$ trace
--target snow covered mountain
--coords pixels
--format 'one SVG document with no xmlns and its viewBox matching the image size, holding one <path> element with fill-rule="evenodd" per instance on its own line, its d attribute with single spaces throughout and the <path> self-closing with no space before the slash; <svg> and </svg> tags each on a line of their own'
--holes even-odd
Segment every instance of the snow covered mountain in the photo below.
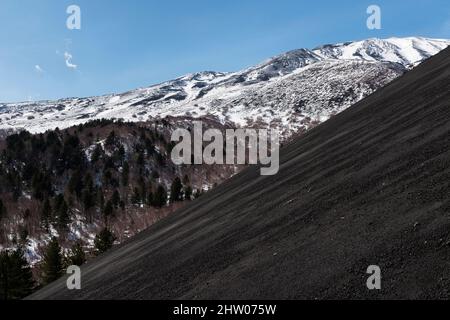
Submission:
<svg viewBox="0 0 450 320">
<path fill-rule="evenodd" d="M 212 166 L 178 167 L 169 164 L 168 142 L 172 129 L 191 126 L 193 118 L 208 118 L 208 127 L 223 129 L 235 126 L 277 127 L 286 139 L 307 130 L 357 102 L 449 45 L 450 41 L 419 38 L 393 38 L 385 40 L 376 39 L 322 46 L 314 49 L 299 49 L 282 54 L 257 65 L 237 72 L 227 73 L 207 71 L 188 75 L 156 85 L 123 93 L 84 98 L 70 98 L 52 101 L 13 103 L 0 103 L 0 136 L 22 129 L 37 133 L 57 128 L 64 129 L 96 119 L 121 119 L 132 122 L 147 122 L 143 124 L 128 123 L 124 125 L 108 121 L 86 124 L 85 129 L 73 128 L 47 134 L 67 148 L 34 149 L 43 151 L 39 158 L 33 153 L 26 153 L 23 145 L 39 144 L 43 138 L 24 134 L 13 139 L 9 146 L 15 152 L 8 156 L 9 161 L 1 162 L 4 173 L 0 198 L 7 209 L 7 217 L 3 218 L 0 235 L 0 248 L 13 248 L 25 229 L 29 233 L 26 238 L 26 255 L 30 263 L 35 264 L 42 258 L 41 250 L 57 232 L 53 229 L 45 230 L 41 227 L 42 201 L 33 196 L 32 189 L 41 176 L 56 191 L 61 192 L 67 189 L 67 182 L 73 173 L 69 166 L 57 167 L 52 160 L 64 158 L 60 155 L 71 150 L 70 145 L 79 139 L 79 145 L 91 166 L 87 171 L 102 185 L 107 175 L 109 180 L 122 181 L 123 164 L 109 161 L 122 153 L 130 162 L 131 170 L 138 170 L 137 160 L 144 146 L 152 156 L 143 163 L 147 173 L 131 172 L 129 186 L 121 186 L 121 197 L 127 200 L 125 210 L 117 214 L 110 226 L 120 242 L 144 229 L 182 204 L 165 207 L 162 213 L 154 208 L 135 204 L 129 199 L 135 196 L 136 185 L 140 185 L 142 176 L 151 179 L 145 181 L 148 191 L 161 185 L 168 191 L 175 176 L 187 177 L 192 190 L 208 190 L 238 172 L 241 168 Z M 99 215 L 86 217 L 81 203 L 74 200 L 70 208 L 71 216 L 67 234 L 59 233 L 62 246 L 68 251 L 74 240 L 81 240 L 87 249 L 92 249 L 94 236 L 101 230 L 104 220 L 99 207 L 89 211 Z M 104 145 L 114 130 L 123 149 L 110 149 Z M 101 186 L 106 199 L 112 198 L 113 191 L 112 183 Z M 104 160 L 91 163 L 93 152 L 98 149 L 104 156 Z M 28 182 L 25 177 L 33 178 L 32 169 L 45 173 Z M 11 200 L 18 190 L 18 201 Z M 16 173 L 19 179 L 11 178 L 10 173 Z M 106 167 L 107 162 L 109 170 L 97 170 Z M 71 135 L 77 136 L 75 140 L 69 139 Z M 66 159 L 75 158 L 69 154 Z M 25 144 L 18 143 L 25 139 Z"/>
<path fill-rule="evenodd" d="M 343 43 L 332 45 L 321 46 L 313 51 L 324 58 L 345 59 L 354 59 L 370 61 L 386 61 L 399 63 L 406 67 L 410 68 L 415 66 L 426 59 L 447 47 L 450 40 L 442 40 L 419 38 L 409 37 L 411 38 L 390 38 L 385 40 L 377 39 L 370 39 L 362 41 Z"/>
<path fill-rule="evenodd" d="M 412 37 L 408 38 L 373 39 L 322 46 L 312 50 L 302 49 L 291 51 L 272 58 L 260 64 L 238 72 L 226 73 L 209 71 L 191 74 L 160 84 L 123 93 L 96 97 L 63 99 L 55 101 L 47 101 L 16 103 L 0 103 L 0 129 L 5 131 L 25 129 L 34 133 L 56 128 L 63 128 L 97 119 L 122 119 L 126 121 L 142 121 L 169 116 L 213 117 L 222 123 L 227 123 L 237 126 L 271 126 L 278 127 L 286 138 L 298 132 L 306 130 L 355 103 L 431 56 L 444 49 L 450 44 L 450 40 L 443 40 Z"/>
</svg>

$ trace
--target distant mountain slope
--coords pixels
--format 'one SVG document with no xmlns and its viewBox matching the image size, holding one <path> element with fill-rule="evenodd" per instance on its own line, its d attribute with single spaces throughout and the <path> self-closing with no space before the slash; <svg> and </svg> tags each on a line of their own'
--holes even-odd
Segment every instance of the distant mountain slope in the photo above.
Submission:
<svg viewBox="0 0 450 320">
<path fill-rule="evenodd" d="M 82 267 L 82 291 L 67 291 L 64 278 L 34 294 L 31 299 L 163 299 L 208 299 L 383 298 L 447 299 L 450 286 L 449 258 L 450 254 L 449 184 L 450 170 L 450 47 L 362 101 L 310 131 L 281 150 L 280 173 L 274 176 L 260 176 L 258 168 L 248 168 L 186 207 L 154 225 L 128 242 Z M 382 291 L 369 291 L 366 287 L 368 265 L 379 265 L 382 272 Z"/>
<path fill-rule="evenodd" d="M 375 39 L 324 46 L 313 50 L 301 49 L 288 52 L 275 57 L 253 67 L 235 73 L 202 72 L 189 75 L 151 87 L 133 90 L 126 93 L 87 98 L 75 98 L 32 103 L 0 104 L 0 129 L 7 130 L 23 128 L 32 132 L 41 132 L 58 127 L 65 128 L 95 119 L 121 118 L 127 121 L 144 121 L 154 118 L 170 116 L 214 116 L 223 123 L 230 122 L 237 126 L 264 126 L 271 125 L 279 128 L 286 139 L 295 133 L 305 131 L 355 103 L 391 81 L 409 69 L 443 49 L 450 44 L 450 40 L 442 40 L 419 38 L 392 38 L 384 40 Z"/>
</svg>

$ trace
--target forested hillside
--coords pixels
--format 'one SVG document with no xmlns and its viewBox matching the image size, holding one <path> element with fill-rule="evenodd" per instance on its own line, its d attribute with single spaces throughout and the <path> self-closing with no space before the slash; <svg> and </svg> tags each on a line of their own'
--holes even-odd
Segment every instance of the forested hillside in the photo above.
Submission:
<svg viewBox="0 0 450 320">
<path fill-rule="evenodd" d="M 185 203 L 194 199 L 235 173 L 239 168 L 232 166 L 176 166 L 171 162 L 170 153 L 174 143 L 169 140 L 173 128 L 183 127 L 190 128 L 193 122 L 188 119 L 176 119 L 139 123 L 128 123 L 110 120 L 98 120 L 64 130 L 54 130 L 34 135 L 24 131 L 9 136 L 0 143 L 0 248 L 4 248 L 3 261 L 21 260 L 16 266 L 29 263 L 33 268 L 36 283 L 47 283 L 57 276 L 48 276 L 49 263 L 55 265 L 60 272 L 65 265 L 80 264 L 90 257 L 106 251 L 115 243 L 119 243 L 143 230 Z M 214 123 L 215 128 L 221 124 Z"/>
</svg>

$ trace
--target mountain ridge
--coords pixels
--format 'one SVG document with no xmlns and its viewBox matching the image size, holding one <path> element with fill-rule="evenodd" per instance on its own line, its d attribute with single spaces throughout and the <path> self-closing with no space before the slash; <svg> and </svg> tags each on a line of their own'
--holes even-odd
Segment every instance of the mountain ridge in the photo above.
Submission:
<svg viewBox="0 0 450 320">
<path fill-rule="evenodd" d="M 222 123 L 230 122 L 236 126 L 275 126 L 281 130 L 285 139 L 296 133 L 304 131 L 325 120 L 348 107 L 394 79 L 419 63 L 435 54 L 450 44 L 450 40 L 411 37 L 407 38 L 372 39 L 323 46 L 312 49 L 296 49 L 273 57 L 263 62 L 237 72 L 224 72 L 206 71 L 188 74 L 162 83 L 117 94 L 83 98 L 69 98 L 51 101 L 9 104 L 0 102 L 0 128 L 6 131 L 24 129 L 36 134 L 54 128 L 64 128 L 102 118 L 109 119 L 121 118 L 127 121 L 138 122 L 169 116 L 190 116 L 194 117 L 213 116 Z M 298 88 L 306 86 L 317 78 L 314 73 L 322 73 L 321 80 L 328 89 L 318 93 L 319 87 L 300 92 Z M 337 79 L 342 77 L 342 73 L 346 74 L 347 84 L 336 88 Z M 327 101 L 315 102 L 324 92 L 330 96 Z M 265 94 L 266 88 L 272 88 L 273 95 L 269 96 Z M 333 68 L 337 62 L 342 62 L 342 67 L 338 70 Z M 376 69 L 383 69 L 373 75 L 373 64 L 377 65 Z M 305 76 L 296 76 L 303 71 L 306 71 Z M 318 68 L 312 72 L 307 72 L 314 66 Z M 274 104 L 278 107 L 275 113 L 272 109 Z M 357 87 L 358 82 L 365 88 Z M 277 87 L 278 82 L 284 83 Z"/>
</svg>

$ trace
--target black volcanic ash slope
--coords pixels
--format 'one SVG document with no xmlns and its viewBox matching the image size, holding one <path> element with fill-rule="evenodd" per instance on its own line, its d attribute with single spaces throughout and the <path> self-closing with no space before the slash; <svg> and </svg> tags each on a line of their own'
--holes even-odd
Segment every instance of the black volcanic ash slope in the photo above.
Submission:
<svg viewBox="0 0 450 320">
<path fill-rule="evenodd" d="M 87 298 L 144 299 L 177 298 L 198 299 L 215 298 L 449 298 L 450 284 L 450 48 L 446 50 L 336 117 L 314 129 L 282 150 L 280 173 L 271 177 L 261 177 L 256 167 L 248 169 L 130 241 L 83 267 L 83 289 L 77 292 L 64 290 L 65 280 L 60 281 L 36 293 L 32 298 Z M 383 279 L 381 291 L 367 291 L 365 270 L 372 264 L 381 266 Z"/>
</svg>

